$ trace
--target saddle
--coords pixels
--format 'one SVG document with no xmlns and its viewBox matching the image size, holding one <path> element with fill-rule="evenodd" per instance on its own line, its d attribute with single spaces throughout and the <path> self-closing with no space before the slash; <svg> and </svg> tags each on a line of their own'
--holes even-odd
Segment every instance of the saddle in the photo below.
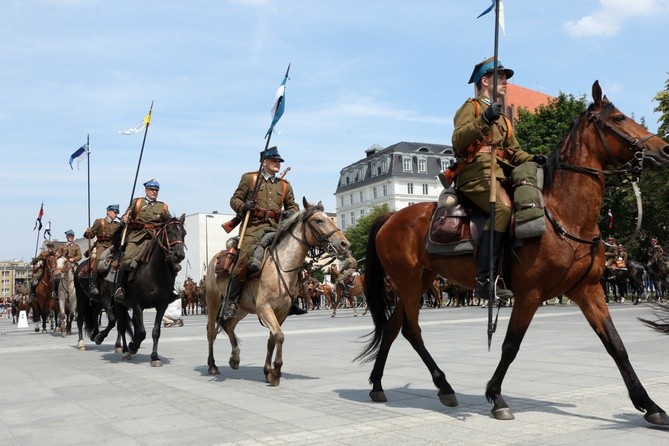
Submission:
<svg viewBox="0 0 669 446">
<path fill-rule="evenodd" d="M 225 249 L 219 252 L 216 256 L 215 273 L 217 277 L 228 277 L 231 273 L 236 261 L 237 255 L 237 249 L 233 247 L 229 249 Z"/>
</svg>

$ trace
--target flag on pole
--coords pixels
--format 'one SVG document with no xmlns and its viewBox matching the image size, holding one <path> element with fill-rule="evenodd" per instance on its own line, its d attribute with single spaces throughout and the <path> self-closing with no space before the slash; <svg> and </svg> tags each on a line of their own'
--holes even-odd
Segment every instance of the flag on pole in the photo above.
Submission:
<svg viewBox="0 0 669 446">
<path fill-rule="evenodd" d="M 503 1 L 499 0 L 499 14 L 498 19 L 500 28 L 505 36 L 505 21 L 504 8 Z M 492 0 L 490 6 L 477 17 L 477 19 L 487 14 L 493 10 L 495 6 L 496 0 Z"/>
<path fill-rule="evenodd" d="M 36 229 L 40 230 L 42 229 L 42 224 L 41 220 L 44 214 L 43 207 L 43 203 L 42 203 L 39 211 L 38 216 L 35 223 L 34 230 Z"/>
<path fill-rule="evenodd" d="M 74 170 L 73 169 L 72 165 L 75 160 L 77 161 L 77 168 L 79 171 L 79 163 L 83 160 L 87 158 L 89 154 L 88 148 L 88 144 L 86 143 L 73 153 L 71 155 L 69 159 L 69 164 L 72 170 Z"/>
<path fill-rule="evenodd" d="M 613 214 L 611 209 L 608 209 L 609 223 L 609 229 L 610 231 L 613 227 L 614 221 Z"/>
<path fill-rule="evenodd" d="M 272 118 L 272 122 L 265 136 L 268 137 L 272 132 L 275 125 L 279 120 L 284 112 L 285 102 L 285 85 L 288 78 L 288 74 L 290 67 L 290 63 L 286 72 L 285 76 L 277 90 L 272 108 L 271 109 Z"/>
<path fill-rule="evenodd" d="M 46 241 L 47 238 L 47 234 L 49 239 L 50 239 L 51 235 L 51 222 L 49 219 L 47 227 L 44 232 L 43 236 Z"/>
<path fill-rule="evenodd" d="M 118 133 L 126 135 L 132 135 L 140 132 L 144 129 L 150 124 L 151 115 L 150 113 L 146 115 L 144 119 L 141 123 L 134 127 L 123 130 L 117 130 L 117 134 Z"/>
</svg>

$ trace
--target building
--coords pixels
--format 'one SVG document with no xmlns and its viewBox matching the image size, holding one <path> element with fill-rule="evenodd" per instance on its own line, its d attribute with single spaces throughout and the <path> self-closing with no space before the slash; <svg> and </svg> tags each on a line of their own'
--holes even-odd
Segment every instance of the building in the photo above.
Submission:
<svg viewBox="0 0 669 446">
<path fill-rule="evenodd" d="M 0 261 L 0 297 L 5 298 L 12 297 L 16 294 L 27 292 L 29 287 L 29 281 L 32 276 L 32 265 L 21 260 L 11 260 L 7 261 Z"/>
<path fill-rule="evenodd" d="M 337 222 L 341 230 L 355 225 L 357 220 L 370 212 L 373 207 L 387 204 L 391 210 L 398 210 L 418 202 L 436 201 L 443 187 L 436 176 L 452 164 L 455 159 L 452 147 L 438 144 L 411 142 L 400 142 L 384 148 L 375 144 L 365 151 L 366 157 L 342 169 L 335 194 Z"/>
<path fill-rule="evenodd" d="M 508 83 L 505 97 L 503 98 L 504 112 L 514 123 L 518 120 L 518 109 L 523 108 L 533 113 L 537 110 L 539 106 L 546 106 L 555 98 L 549 95 L 533 90 L 513 84 Z"/>
</svg>

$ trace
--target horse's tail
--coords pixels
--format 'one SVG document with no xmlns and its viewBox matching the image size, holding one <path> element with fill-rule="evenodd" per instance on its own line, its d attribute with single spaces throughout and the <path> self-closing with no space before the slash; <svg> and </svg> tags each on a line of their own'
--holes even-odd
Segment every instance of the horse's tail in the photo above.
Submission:
<svg viewBox="0 0 669 446">
<path fill-rule="evenodd" d="M 648 326 L 660 332 L 665 334 L 669 334 L 669 307 L 665 304 L 661 304 L 657 303 L 653 305 L 654 307 L 654 311 L 659 320 L 653 321 L 641 318 L 637 318 L 642 322 Z"/>
<path fill-rule="evenodd" d="M 98 320 L 98 316 L 101 310 L 100 305 L 90 299 L 88 294 L 84 291 L 84 287 L 79 282 L 77 277 L 75 276 L 74 281 L 74 285 L 77 302 L 77 318 L 83 320 L 84 332 L 88 336 L 99 328 Z"/>
<path fill-rule="evenodd" d="M 376 247 L 376 237 L 383 224 L 389 219 L 392 213 L 387 213 L 381 215 L 375 219 L 370 228 L 366 253 L 364 283 L 364 292 L 366 299 L 367 307 L 372 317 L 374 324 L 374 331 L 368 334 L 369 339 L 368 343 L 364 349 L 355 359 L 365 363 L 374 359 L 380 347 L 382 338 L 388 319 L 388 309 L 386 300 L 385 275 L 384 269 L 379 259 Z"/>
</svg>

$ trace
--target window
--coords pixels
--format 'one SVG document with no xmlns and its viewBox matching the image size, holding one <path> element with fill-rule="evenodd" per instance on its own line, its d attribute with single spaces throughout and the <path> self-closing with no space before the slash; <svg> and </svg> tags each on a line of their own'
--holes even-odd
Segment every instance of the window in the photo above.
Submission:
<svg viewBox="0 0 669 446">
<path fill-rule="evenodd" d="M 373 161 L 371 165 L 371 176 L 374 177 L 378 175 L 379 173 L 380 167 L 378 162 L 377 161 Z"/>
<path fill-rule="evenodd" d="M 388 194 L 388 190 L 387 185 L 384 184 L 383 187 L 383 196 L 387 196 Z"/>
<path fill-rule="evenodd" d="M 353 201 L 353 195 L 352 192 L 349 196 L 351 206 L 354 202 Z"/>
<path fill-rule="evenodd" d="M 362 217 L 365 215 L 365 209 L 361 209 L 359 212 L 359 216 Z"/>
<path fill-rule="evenodd" d="M 376 199 L 377 197 L 377 188 L 375 187 L 373 187 L 373 198 Z"/>
<path fill-rule="evenodd" d="M 355 213 L 353 212 L 351 212 L 350 215 L 351 226 L 354 226 L 356 224 L 356 220 Z"/>
<path fill-rule="evenodd" d="M 421 157 L 417 159 L 418 173 L 426 173 L 427 171 L 427 159 L 423 157 Z"/>
<path fill-rule="evenodd" d="M 446 170 L 452 164 L 454 160 L 452 159 L 446 158 L 442 158 L 440 159 L 441 169 L 442 171 Z"/>
<path fill-rule="evenodd" d="M 404 156 L 402 157 L 403 165 L 403 171 L 406 172 L 412 172 L 412 158 L 408 156 Z"/>
<path fill-rule="evenodd" d="M 381 161 L 381 173 L 384 174 L 388 172 L 389 166 L 389 162 L 387 157 Z"/>
<path fill-rule="evenodd" d="M 429 185 L 427 184 L 422 184 L 422 187 L 423 195 L 429 195 Z"/>
<path fill-rule="evenodd" d="M 340 196 L 340 207 L 343 207 L 344 205 L 344 197 L 342 196 Z"/>
<path fill-rule="evenodd" d="M 343 213 L 340 218 L 340 226 L 342 229 L 346 227 L 345 216 Z"/>
<path fill-rule="evenodd" d="M 363 202 L 363 191 L 359 191 L 359 202 Z"/>
<path fill-rule="evenodd" d="M 414 194 L 414 184 L 412 183 L 407 183 L 407 193 L 410 194 Z"/>
</svg>

